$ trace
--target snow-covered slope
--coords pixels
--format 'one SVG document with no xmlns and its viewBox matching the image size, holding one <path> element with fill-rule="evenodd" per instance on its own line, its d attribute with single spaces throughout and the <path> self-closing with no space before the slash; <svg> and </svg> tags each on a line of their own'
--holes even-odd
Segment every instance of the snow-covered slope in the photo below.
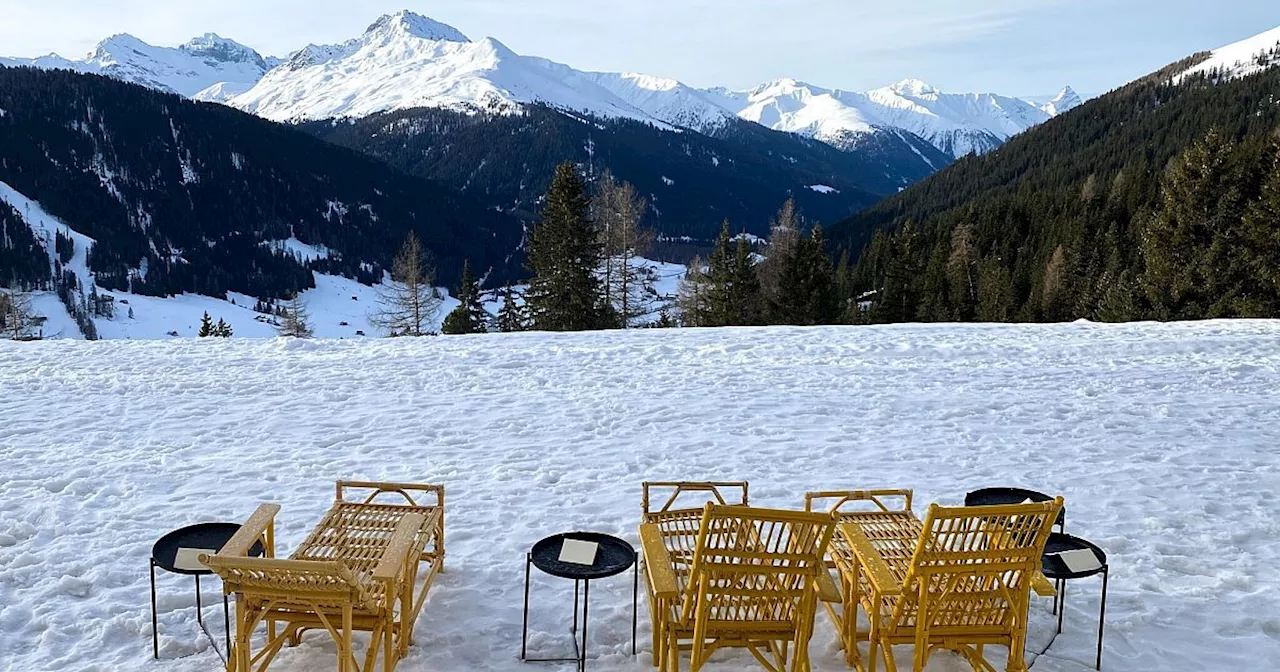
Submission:
<svg viewBox="0 0 1280 672">
<path fill-rule="evenodd" d="M 1173 82 L 1177 83 L 1189 75 L 1204 74 L 1215 75 L 1224 79 L 1229 79 L 1247 76 L 1280 64 L 1280 26 L 1251 37 L 1212 51 L 1209 58 L 1175 77 Z"/>
<path fill-rule="evenodd" d="M 1280 403 L 1274 384 L 1280 361 L 1280 323 L 1263 320 L 1172 324 L 963 325 L 652 330 L 331 341 L 216 339 L 151 342 L 0 343 L 0 667 L 9 670 L 208 672 L 222 665 L 199 630 L 191 579 L 158 572 L 160 664 L 151 660 L 147 560 L 152 543 L 169 530 L 207 520 L 243 521 L 262 502 L 281 503 L 275 539 L 280 556 L 292 552 L 331 504 L 335 479 L 438 483 L 446 487 L 447 570 L 435 582 L 399 672 L 559 672 L 519 661 L 525 553 L 537 539 L 566 530 L 593 529 L 636 542 L 641 483 L 646 480 L 749 480 L 755 505 L 797 509 L 806 491 L 911 487 L 921 516 L 931 502 L 958 506 L 969 489 L 1013 484 L 1065 496 L 1070 530 L 1102 546 L 1110 563 L 1103 669 L 1111 672 L 1268 671 L 1280 657 L 1280 553 L 1278 536 Z M 1101 585 L 1096 579 L 1071 582 L 1060 636 L 1048 597 L 1032 599 L 1026 662 L 1033 672 L 1092 671 Z M 651 620 L 640 604 L 638 656 L 632 656 L 632 582 L 630 573 L 591 584 L 589 667 L 593 672 L 650 672 Z M 567 656 L 572 592 L 567 582 L 534 572 L 527 648 L 533 657 Z M 272 672 L 332 671 L 335 648 L 327 633 L 311 631 L 272 664 Z M 849 672 L 830 620 L 820 609 L 809 648 L 813 672 Z M 760 670 L 741 649 L 716 652 L 704 672 Z M 205 582 L 204 618 L 216 638 L 223 636 L 218 581 Z M 927 672 L 971 671 L 963 657 L 940 649 L 928 661 Z M 989 644 L 985 656 L 996 669 L 1005 669 L 1007 648 Z M 911 669 L 912 646 L 893 648 L 899 669 Z M 370 642 L 362 632 L 355 637 L 358 656 Z"/>
<path fill-rule="evenodd" d="M 153 46 L 127 34 L 113 36 L 101 42 L 90 54 L 79 60 L 71 60 L 55 55 L 29 59 L 0 58 L 0 65 L 64 69 L 105 75 L 164 91 L 207 100 L 221 100 L 229 93 L 238 93 L 249 89 L 270 69 L 279 63 L 279 59 L 265 58 L 249 47 L 210 33 L 173 48 Z"/>
</svg>

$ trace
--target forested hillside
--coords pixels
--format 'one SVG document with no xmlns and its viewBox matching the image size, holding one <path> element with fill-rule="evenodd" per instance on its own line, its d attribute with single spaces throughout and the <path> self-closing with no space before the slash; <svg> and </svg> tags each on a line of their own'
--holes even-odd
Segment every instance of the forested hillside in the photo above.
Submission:
<svg viewBox="0 0 1280 672">
<path fill-rule="evenodd" d="M 832 229 L 833 244 L 857 257 L 851 298 L 869 300 L 870 310 L 859 317 L 876 321 L 1050 321 L 1076 319 L 1125 320 L 1280 315 L 1280 149 L 1275 136 L 1280 123 L 1280 70 L 1273 69 L 1243 79 L 1219 82 L 1213 75 L 1191 77 L 1174 87 L 1169 78 L 1204 58 L 1203 53 L 1093 101 L 1018 137 L 990 155 L 965 158 L 944 171 Z"/>
<path fill-rule="evenodd" d="M 768 233 L 767 222 L 780 204 L 792 196 L 812 221 L 836 222 L 948 164 L 952 159 L 918 137 L 906 132 L 872 134 L 854 151 L 842 151 L 815 140 L 772 130 L 744 121 L 732 121 L 714 137 L 697 133 L 663 130 L 638 121 L 593 119 L 571 115 L 544 106 L 530 105 L 519 115 L 469 114 L 439 109 L 415 109 L 374 115 L 360 120 L 312 122 L 302 128 L 329 141 L 360 150 L 418 176 L 433 179 L 527 217 L 534 216 L 559 162 L 572 161 L 594 176 L 607 169 L 635 186 L 651 206 L 644 223 L 666 236 L 689 236 L 704 240 L 713 239 L 727 217 L 737 229 L 763 236 Z"/>
<path fill-rule="evenodd" d="M 459 275 L 465 257 L 479 268 L 509 277 L 520 263 L 515 252 L 523 235 L 520 222 L 434 182 L 408 176 L 370 158 L 286 127 L 219 105 L 200 103 L 98 76 L 0 66 L 0 181 L 35 202 L 75 231 L 96 241 L 87 258 L 99 287 L 156 295 L 193 292 L 222 297 L 229 290 L 260 297 L 283 297 L 313 285 L 312 269 L 378 283 L 407 232 L 416 231 L 436 262 L 441 282 L 452 283 Z M 26 285 L 59 277 L 45 251 L 71 244 L 71 240 L 35 241 L 20 212 L 0 202 L 0 285 L 16 280 Z M 319 251 L 307 259 L 283 250 L 290 239 Z"/>
</svg>

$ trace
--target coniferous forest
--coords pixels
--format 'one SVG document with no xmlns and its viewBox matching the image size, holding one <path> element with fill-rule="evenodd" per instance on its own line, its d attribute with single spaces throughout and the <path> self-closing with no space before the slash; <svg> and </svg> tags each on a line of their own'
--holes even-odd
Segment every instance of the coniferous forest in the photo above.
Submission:
<svg viewBox="0 0 1280 672">
<path fill-rule="evenodd" d="M 1057 321 L 1079 319 L 1111 321 L 1280 316 L 1280 89 L 1280 70 L 1270 70 L 1243 79 L 1216 83 L 1213 73 L 1172 86 L 1170 76 L 1195 62 L 1191 58 L 1089 103 L 1016 138 L 990 155 L 969 158 L 833 228 L 833 246 L 857 259 L 844 302 L 842 321 Z"/>
<path fill-rule="evenodd" d="M 221 105 L 201 103 L 111 79 L 65 72 L 0 66 L 0 181 L 39 203 L 45 210 L 96 242 L 88 252 L 88 264 L 101 287 L 160 296 L 189 292 L 218 296 L 234 291 L 262 298 L 285 298 L 314 285 L 312 270 L 343 275 L 369 283 L 379 283 L 407 232 L 416 232 L 429 252 L 440 278 L 450 283 L 460 276 L 466 257 L 498 278 L 513 278 L 520 265 L 510 257 L 522 237 L 520 222 L 437 183 L 405 175 L 369 157 Z M 0 237 L 0 282 L 29 284 L 50 278 L 48 256 L 34 243 L 29 226 L 16 225 L 26 214 L 0 204 L 0 224 L 8 234 Z M 330 250 L 327 258 L 301 260 L 270 245 L 290 238 Z"/>
<path fill-rule="evenodd" d="M 877 134 L 862 141 L 857 152 L 845 152 L 820 142 L 742 121 L 729 124 L 713 136 L 658 128 L 636 121 L 595 119 L 567 114 L 539 105 L 529 105 L 518 115 L 468 113 L 439 109 L 415 109 L 373 115 L 362 119 L 307 123 L 302 128 L 326 140 L 365 152 L 412 174 L 435 180 L 524 217 L 535 219 L 558 163 L 574 161 L 590 181 L 608 170 L 634 185 L 649 202 L 644 224 L 670 237 L 690 236 L 701 241 L 711 241 L 725 217 L 752 234 L 766 236 L 768 219 L 782 201 L 792 197 L 809 216 L 825 222 L 838 221 L 932 172 L 928 165 L 945 166 L 952 159 L 913 134 Z M 807 188 L 812 185 L 830 186 L 835 191 L 820 193 Z"/>
</svg>

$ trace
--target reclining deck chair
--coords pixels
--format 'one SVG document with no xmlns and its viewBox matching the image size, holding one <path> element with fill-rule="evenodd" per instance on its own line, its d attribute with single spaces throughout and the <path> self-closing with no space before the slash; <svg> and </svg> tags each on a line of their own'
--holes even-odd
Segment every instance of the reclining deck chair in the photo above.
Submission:
<svg viewBox="0 0 1280 672">
<path fill-rule="evenodd" d="M 690 670 L 697 672 L 717 649 L 728 647 L 745 647 L 764 668 L 773 672 L 807 672 L 810 668 L 808 650 L 814 620 L 820 576 L 827 576 L 824 558 L 836 521 L 828 514 L 785 511 L 707 503 L 703 511 L 687 571 L 678 571 L 685 563 L 672 557 L 656 523 L 642 523 L 640 533 L 657 644 L 655 661 L 664 672 L 677 672 L 684 640 L 691 652 Z"/>
<path fill-rule="evenodd" d="M 217 554 L 202 559 L 224 581 L 225 591 L 236 594 L 236 630 L 233 648 L 227 663 L 228 672 L 263 672 L 285 644 L 296 645 L 305 629 L 324 629 L 336 640 L 338 652 L 337 672 L 372 672 L 381 653 L 383 672 L 391 672 L 408 650 L 414 624 L 435 576 L 443 570 L 443 490 L 441 486 L 339 481 L 335 503 L 292 556 L 286 560 L 274 559 L 274 518 L 280 506 L 265 503 Z M 357 630 L 372 633 L 363 664 L 358 663 L 352 645 L 352 633 Z M 252 634 L 263 621 L 267 626 L 266 641 L 257 653 L 252 650 Z M 260 539 L 265 543 L 267 558 L 246 557 L 248 549 Z M 348 501 L 343 498 L 347 490 L 371 491 L 363 501 Z M 381 495 L 399 495 L 403 502 L 388 503 L 374 502 Z"/>
<path fill-rule="evenodd" d="M 897 672 L 891 648 L 895 644 L 914 644 L 914 672 L 921 672 L 934 649 L 950 649 L 966 658 L 975 671 L 996 672 L 983 656 L 983 647 L 988 644 L 1008 646 L 1007 672 L 1023 672 L 1029 597 L 1033 581 L 1039 576 L 1042 553 L 1064 500 L 1058 498 L 1050 502 L 1013 505 L 948 508 L 930 505 L 912 556 L 904 562 L 877 547 L 892 542 L 877 542 L 856 522 L 840 522 L 840 533 L 848 539 L 869 588 L 858 595 L 870 622 L 870 667 L 864 668 L 855 645 L 850 652 L 858 669 L 875 672 L 878 652 L 883 655 L 888 672 Z"/>
<path fill-rule="evenodd" d="M 642 487 L 642 523 L 649 525 L 648 530 L 663 545 L 681 586 L 686 581 L 691 566 L 706 503 L 749 506 L 749 484 L 745 481 L 702 482 L 673 481 L 669 482 L 643 482 Z M 650 615 L 653 626 L 651 647 L 654 666 L 662 667 L 662 656 L 666 653 L 665 637 L 660 628 L 664 620 L 658 617 L 671 607 L 667 598 L 656 597 L 651 590 L 649 596 Z M 654 504 L 660 500 L 662 504 L 655 508 Z"/>
</svg>

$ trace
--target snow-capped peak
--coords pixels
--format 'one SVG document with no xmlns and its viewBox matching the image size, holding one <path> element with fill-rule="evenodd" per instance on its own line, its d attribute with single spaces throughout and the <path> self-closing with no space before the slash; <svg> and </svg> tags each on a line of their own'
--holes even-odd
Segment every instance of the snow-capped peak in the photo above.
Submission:
<svg viewBox="0 0 1280 672">
<path fill-rule="evenodd" d="M 1057 116 L 1077 107 L 1081 105 L 1083 101 L 1079 96 L 1070 86 L 1066 86 L 1049 102 L 1039 107 L 1044 111 L 1051 116 Z"/>
<path fill-rule="evenodd" d="M 922 97 L 935 95 L 941 92 L 938 89 L 921 80 L 912 78 L 908 78 L 900 81 L 888 87 L 892 91 L 900 95 L 912 97 Z"/>
<path fill-rule="evenodd" d="M 407 10 L 403 10 L 393 14 L 383 15 L 366 30 L 364 36 L 366 41 L 402 37 L 410 37 L 434 41 L 471 42 L 468 37 L 453 27 Z"/>
<path fill-rule="evenodd" d="M 267 62 L 258 52 L 249 47 L 230 39 L 224 38 L 214 33 L 208 33 L 190 40 L 186 43 L 178 47 L 179 50 L 219 62 L 230 63 L 249 63 L 265 67 Z"/>
</svg>

